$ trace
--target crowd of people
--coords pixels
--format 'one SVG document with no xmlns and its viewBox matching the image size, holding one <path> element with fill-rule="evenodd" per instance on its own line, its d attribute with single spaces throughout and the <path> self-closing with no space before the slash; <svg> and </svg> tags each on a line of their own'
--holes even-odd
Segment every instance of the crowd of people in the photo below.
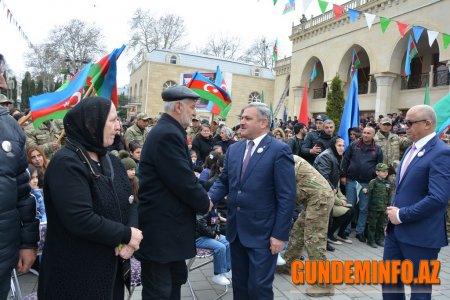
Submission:
<svg viewBox="0 0 450 300">
<path fill-rule="evenodd" d="M 296 117 L 272 121 L 269 108 L 263 103 L 252 103 L 242 108 L 239 124 L 233 127 L 221 122 L 198 119 L 195 108 L 199 96 L 185 86 L 174 86 L 163 91 L 164 113 L 155 119 L 142 112 L 124 123 L 119 119 L 115 108 L 108 99 L 97 97 L 85 98 L 61 120 L 47 121 L 36 128 L 31 123 L 20 126 L 11 116 L 23 116 L 23 112 L 9 108 L 10 101 L 0 93 L 0 121 L 13 129 L 1 131 L 2 161 L 6 162 L 0 177 L 7 189 L 1 189 L 0 219 L 0 230 L 9 233 L 0 242 L 0 250 L 7 249 L 8 255 L 0 254 L 0 300 L 9 290 L 9 272 L 17 263 L 18 271 L 25 272 L 32 266 L 39 271 L 38 297 L 42 299 L 95 299 L 123 299 L 125 289 L 130 287 L 130 258 L 134 256 L 141 261 L 143 290 L 142 299 L 179 299 L 181 285 L 187 281 L 186 259 L 193 257 L 197 248 L 211 249 L 214 253 L 213 282 L 220 285 L 232 284 L 235 299 L 271 299 L 275 271 L 290 273 L 290 264 L 296 259 L 305 259 L 304 250 L 310 260 L 327 260 L 326 254 L 343 243 L 352 244 L 350 237 L 354 228 L 356 240 L 372 248 L 385 247 L 384 259 L 409 259 L 416 262 L 422 258 L 435 259 L 441 247 L 446 245 L 445 218 L 450 182 L 450 148 L 433 135 L 437 118 L 430 106 L 415 106 L 403 117 L 401 113 L 362 119 L 359 128 L 349 128 L 350 143 L 346 149 L 343 138 L 336 135 L 335 123 L 324 114 L 319 114 L 308 124 L 299 123 Z M 35 263 L 39 223 L 47 223 L 46 239 L 42 257 Z M 307 294 L 311 296 L 334 295 L 333 285 L 307 286 Z M 424 242 L 416 240 L 414 230 L 423 231 L 426 226 L 434 230 Z M 413 292 L 431 293 L 430 286 L 413 286 Z M 408 172 L 412 167 L 420 173 L 422 183 Z M 403 291 L 400 286 L 383 286 L 384 291 Z M 281 254 L 287 264 L 277 266 Z M 21 227 L 1 227 L 5 224 L 17 224 Z M 4 178 L 15 178 L 14 183 Z"/>
</svg>

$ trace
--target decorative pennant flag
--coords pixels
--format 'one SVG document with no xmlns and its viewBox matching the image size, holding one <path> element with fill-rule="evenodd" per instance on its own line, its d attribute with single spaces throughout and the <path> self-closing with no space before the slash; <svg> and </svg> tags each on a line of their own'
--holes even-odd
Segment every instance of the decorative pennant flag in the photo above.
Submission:
<svg viewBox="0 0 450 300">
<path fill-rule="evenodd" d="M 359 127 L 359 114 L 358 91 L 358 69 L 356 69 L 352 79 L 347 97 L 344 108 L 339 129 L 338 135 L 343 138 L 345 147 L 346 149 L 349 145 L 350 139 L 348 130 L 353 127 Z"/>
<path fill-rule="evenodd" d="M 386 33 L 385 32 L 389 25 L 391 21 L 391 19 L 382 17 L 380 17 L 380 23 L 382 31 L 382 33 Z"/>
<path fill-rule="evenodd" d="M 310 78 L 310 82 L 311 82 L 316 78 L 318 74 L 317 61 L 316 61 L 313 66 L 312 72 Z"/>
<path fill-rule="evenodd" d="M 284 7 L 283 15 L 294 10 L 295 10 L 295 0 L 289 0 L 289 2 L 285 4 L 285 9 Z"/>
<path fill-rule="evenodd" d="M 436 114 L 437 119 L 436 126 L 436 131 L 439 136 L 441 136 L 443 132 L 447 130 L 450 125 L 450 93 L 444 97 L 434 104 L 433 108 Z"/>
<path fill-rule="evenodd" d="M 228 93 L 220 87 L 198 72 L 196 72 L 187 86 L 195 92 L 202 98 L 212 102 L 218 106 L 221 112 L 225 110 L 227 106 L 231 103 L 231 99 Z"/>
<path fill-rule="evenodd" d="M 274 6 L 275 6 L 278 0 L 273 0 L 273 2 Z"/>
<path fill-rule="evenodd" d="M 426 87 L 424 99 L 424 104 L 426 105 L 430 105 L 430 101 L 429 90 L 428 83 L 426 83 Z"/>
<path fill-rule="evenodd" d="M 359 66 L 360 65 L 360 61 L 356 51 L 354 48 L 352 55 L 351 65 L 350 72 L 350 78 L 352 75 Z"/>
<path fill-rule="evenodd" d="M 406 30 L 408 26 L 408 24 L 399 22 L 398 21 L 396 22 L 398 27 L 399 32 L 402 37 L 405 35 Z"/>
<path fill-rule="evenodd" d="M 30 105 L 33 122 L 33 126 L 36 128 L 46 120 L 59 119 L 63 119 L 67 112 L 73 107 L 81 101 L 89 71 L 92 65 L 89 63 L 81 70 L 76 78 L 68 84 L 64 90 L 51 93 L 48 93 L 30 97 Z"/>
<path fill-rule="evenodd" d="M 364 14 L 366 18 L 367 25 L 369 29 L 370 30 L 375 19 L 376 15 L 367 13 L 364 13 Z"/>
<path fill-rule="evenodd" d="M 450 35 L 443 33 L 442 36 L 443 37 L 444 49 L 447 49 L 449 44 L 450 44 Z"/>
<path fill-rule="evenodd" d="M 420 26 L 413 26 L 413 29 L 414 39 L 417 44 L 424 30 L 424 28 Z"/>
<path fill-rule="evenodd" d="M 329 3 L 329 2 L 321 0 L 318 0 L 319 5 L 323 15 L 326 11 L 327 7 Z"/>
<path fill-rule="evenodd" d="M 405 64 L 405 68 L 403 76 L 407 78 L 407 80 L 408 80 L 411 73 L 410 66 L 412 60 L 418 53 L 416 46 L 412 38 L 412 36 L 409 37 L 409 38 L 406 55 Z"/>
<path fill-rule="evenodd" d="M 344 10 L 344 7 L 339 5 L 333 4 L 333 9 L 336 20 L 337 19 L 341 16 Z"/>
<path fill-rule="evenodd" d="M 429 42 L 430 47 L 432 47 L 432 45 L 436 39 L 439 33 L 440 32 L 435 31 L 427 30 Z"/>
<path fill-rule="evenodd" d="M 304 13 L 306 10 L 307 12 L 307 10 L 311 4 L 312 0 L 303 0 L 302 3 Z"/>
<path fill-rule="evenodd" d="M 306 82 L 303 91 L 302 103 L 301 104 L 299 114 L 299 118 L 298 122 L 303 123 L 308 126 L 309 122 L 308 103 L 308 82 Z"/>
<path fill-rule="evenodd" d="M 276 63 L 278 59 L 278 39 L 276 39 L 276 40 L 273 47 L 273 59 Z"/>
<path fill-rule="evenodd" d="M 351 24 L 352 23 L 356 21 L 356 20 L 359 16 L 361 12 L 357 10 L 353 9 L 349 9 L 348 11 Z"/>
</svg>

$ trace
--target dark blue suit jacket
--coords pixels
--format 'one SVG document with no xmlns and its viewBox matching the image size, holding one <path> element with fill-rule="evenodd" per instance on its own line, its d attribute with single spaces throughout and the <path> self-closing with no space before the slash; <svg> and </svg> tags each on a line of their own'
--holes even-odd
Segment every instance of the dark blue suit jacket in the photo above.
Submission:
<svg viewBox="0 0 450 300">
<path fill-rule="evenodd" d="M 450 147 L 444 143 L 435 135 L 422 149 L 414 158 L 410 163 L 401 181 L 400 181 L 401 168 L 403 161 L 398 171 L 396 193 L 392 204 L 400 209 L 399 216 L 402 223 L 394 226 L 394 233 L 397 240 L 406 244 L 429 248 L 439 248 L 448 245 L 446 229 L 446 216 L 445 218 L 447 204 L 450 197 Z M 410 147 L 405 154 L 403 159 L 408 156 Z"/>
<path fill-rule="evenodd" d="M 227 151 L 222 174 L 208 192 L 214 204 L 228 194 L 227 236 L 227 240 L 232 243 L 238 234 L 241 244 L 249 248 L 269 248 L 271 236 L 284 241 L 288 241 L 292 212 L 296 197 L 296 187 L 293 156 L 289 146 L 268 135 L 262 140 L 254 152 L 248 165 L 242 182 L 240 181 L 242 164 L 246 147 L 246 141 L 240 141 L 230 146 Z"/>
</svg>

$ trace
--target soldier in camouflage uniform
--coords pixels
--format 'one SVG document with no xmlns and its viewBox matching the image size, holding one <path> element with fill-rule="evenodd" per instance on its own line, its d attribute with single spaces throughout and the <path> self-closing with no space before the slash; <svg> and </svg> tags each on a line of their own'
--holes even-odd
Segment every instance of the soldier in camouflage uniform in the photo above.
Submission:
<svg viewBox="0 0 450 300">
<path fill-rule="evenodd" d="M 128 150 L 129 150 L 129 143 L 133 141 L 137 141 L 141 146 L 143 146 L 146 138 L 150 130 L 148 127 L 151 118 L 145 113 L 139 113 L 136 118 L 136 123 L 127 129 L 124 135 L 125 145 Z"/>
<path fill-rule="evenodd" d="M 401 160 L 406 150 L 412 143 L 412 141 L 406 136 L 406 132 L 405 129 L 400 129 L 397 133 L 399 137 L 400 143 L 399 160 Z"/>
<path fill-rule="evenodd" d="M 326 260 L 326 250 L 329 215 L 334 203 L 334 194 L 327 180 L 303 158 L 294 155 L 295 163 L 297 207 L 303 204 L 304 208 L 294 224 L 290 234 L 287 251 L 284 256 L 287 265 L 282 266 L 280 271 L 285 272 L 289 272 L 291 263 L 302 255 L 304 247 L 306 249 L 309 260 Z M 308 286 L 306 291 L 308 295 L 315 296 L 334 295 L 334 286 Z"/>
<path fill-rule="evenodd" d="M 41 148 L 44 153 L 49 160 L 55 152 L 61 148 L 61 144 L 65 144 L 65 137 L 59 143 L 58 140 L 64 128 L 62 120 L 54 120 L 52 121 L 46 121 L 39 125 L 38 128 L 34 128 L 32 123 L 28 125 L 25 129 L 26 139 L 26 145 L 27 149 L 33 146 Z"/>
<path fill-rule="evenodd" d="M 367 222 L 368 231 L 368 239 L 367 244 L 373 248 L 377 248 L 377 246 L 384 247 L 384 230 L 386 215 L 386 209 L 390 202 L 391 193 L 389 181 L 386 179 L 388 175 L 388 166 L 383 163 L 376 164 L 376 171 L 377 177 L 369 182 L 368 199 L 369 197 L 369 210 Z"/>
<path fill-rule="evenodd" d="M 395 134 L 390 131 L 392 127 L 392 123 L 390 118 L 383 118 L 380 124 L 380 128 L 375 135 L 374 140 L 377 145 L 381 147 L 383 154 L 383 162 L 389 166 L 394 161 L 400 159 L 400 140 L 397 134 Z"/>
<path fill-rule="evenodd" d="M 192 118 L 192 125 L 188 127 L 187 132 L 187 136 L 193 141 L 194 139 L 201 130 L 201 125 L 198 118 L 197 117 L 193 117 L 195 118 Z"/>
</svg>

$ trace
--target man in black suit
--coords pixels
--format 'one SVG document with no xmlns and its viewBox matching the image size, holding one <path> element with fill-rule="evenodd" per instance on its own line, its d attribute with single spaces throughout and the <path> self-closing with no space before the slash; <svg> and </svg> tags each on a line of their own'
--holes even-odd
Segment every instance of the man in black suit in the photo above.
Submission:
<svg viewBox="0 0 450 300">
<path fill-rule="evenodd" d="M 181 285 L 187 281 L 187 268 L 184 260 L 191 258 L 196 254 L 195 241 L 195 213 L 206 213 L 210 209 L 211 203 L 206 192 L 200 184 L 195 176 L 186 140 L 186 130 L 196 111 L 196 102 L 200 97 L 185 86 L 176 86 L 167 89 L 161 94 L 164 101 L 164 113 L 157 124 L 151 131 L 146 140 L 142 151 L 140 165 L 139 212 L 139 227 L 142 231 L 144 236 L 140 250 L 136 256 L 141 261 L 143 290 L 141 299 L 180 299 Z"/>
</svg>

